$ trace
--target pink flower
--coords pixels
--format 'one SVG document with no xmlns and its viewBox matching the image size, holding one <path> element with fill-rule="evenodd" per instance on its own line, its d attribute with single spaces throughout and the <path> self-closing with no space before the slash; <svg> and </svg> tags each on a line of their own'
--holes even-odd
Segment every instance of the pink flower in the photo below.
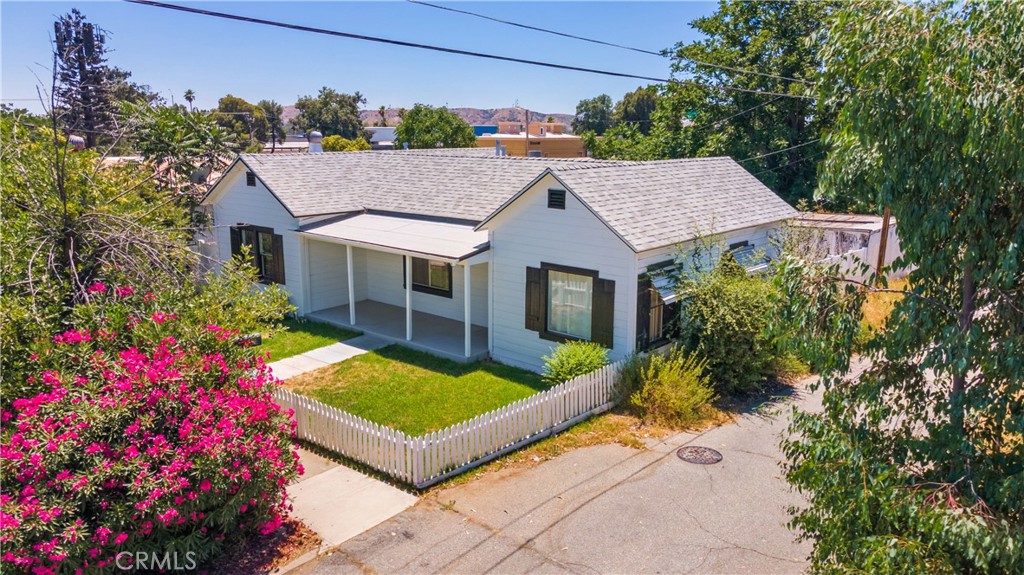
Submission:
<svg viewBox="0 0 1024 575">
<path fill-rule="evenodd" d="M 106 291 L 106 285 L 102 282 L 95 282 L 86 289 L 87 293 L 98 293 Z"/>
<path fill-rule="evenodd" d="M 211 489 L 212 485 L 210 481 L 206 479 L 203 479 L 200 484 L 200 489 L 203 491 L 208 491 Z"/>
<path fill-rule="evenodd" d="M 120 297 L 126 297 L 134 293 L 133 287 L 129 286 L 122 286 L 115 288 L 115 294 Z"/>
</svg>

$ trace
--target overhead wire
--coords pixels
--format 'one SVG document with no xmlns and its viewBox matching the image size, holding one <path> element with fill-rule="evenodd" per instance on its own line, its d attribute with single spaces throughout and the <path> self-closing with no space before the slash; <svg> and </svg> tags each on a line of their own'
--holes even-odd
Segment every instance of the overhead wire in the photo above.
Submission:
<svg viewBox="0 0 1024 575">
<path fill-rule="evenodd" d="M 796 160 L 780 166 L 763 170 L 752 174 L 753 176 L 757 176 L 765 173 L 774 172 L 800 163 L 811 160 L 820 158 L 826 155 L 823 153 L 819 153 Z"/>
<path fill-rule="evenodd" d="M 587 37 L 581 36 L 541 27 L 506 20 L 466 10 L 454 8 L 417 0 L 406 0 L 410 3 L 445 11 L 457 13 L 525 29 L 577 40 L 666 58 L 671 57 L 668 53 L 649 50 Z M 719 64 L 706 62 L 683 56 L 677 55 L 680 59 L 684 59 L 699 65 L 748 74 L 807 84 L 813 84 L 805 80 Z"/>
<path fill-rule="evenodd" d="M 198 8 L 165 3 L 152 0 L 123 0 L 129 3 L 225 19 L 306 32 L 433 51 L 537 66 L 617 77 L 638 79 L 664 83 L 680 83 L 701 86 L 706 88 L 802 99 L 813 99 L 809 97 L 768 91 L 749 89 L 726 85 L 710 85 L 691 80 L 670 79 L 548 62 L 486 53 L 404 41 L 300 25 Z"/>
<path fill-rule="evenodd" d="M 821 140 L 821 138 L 817 138 L 797 145 L 792 146 L 779 150 L 756 156 L 754 156 L 744 159 L 737 161 L 740 162 L 746 162 L 751 160 L 760 159 L 795 149 L 815 143 Z"/>
</svg>

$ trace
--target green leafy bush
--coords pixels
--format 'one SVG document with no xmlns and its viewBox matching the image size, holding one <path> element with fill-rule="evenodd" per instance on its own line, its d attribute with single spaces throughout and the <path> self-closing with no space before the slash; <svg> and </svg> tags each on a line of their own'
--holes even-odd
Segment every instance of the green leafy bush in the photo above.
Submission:
<svg viewBox="0 0 1024 575">
<path fill-rule="evenodd" d="M 329 152 L 363 151 L 372 149 L 370 145 L 365 139 L 358 137 L 350 140 L 337 135 L 331 135 L 323 138 L 321 144 L 324 151 Z"/>
<path fill-rule="evenodd" d="M 680 319 L 682 340 L 690 351 L 706 359 L 716 390 L 724 394 L 746 393 L 757 390 L 770 373 L 775 351 L 767 332 L 772 310 L 772 287 L 768 280 L 758 276 L 750 276 L 732 257 L 724 257 L 715 269 L 695 280 L 685 282 L 681 287 L 684 305 Z"/>
<path fill-rule="evenodd" d="M 633 356 L 620 375 L 620 382 L 624 390 L 633 389 L 628 398 L 630 405 L 637 409 L 645 422 L 676 427 L 685 427 L 698 421 L 717 397 L 707 375 L 706 362 L 678 347 L 667 354 L 654 353 L 642 356 Z"/>
<path fill-rule="evenodd" d="M 544 380 L 550 385 L 555 385 L 596 370 L 608 364 L 608 350 L 597 343 L 580 341 L 572 341 L 559 344 L 550 355 L 542 358 L 545 363 L 543 374 Z"/>
</svg>

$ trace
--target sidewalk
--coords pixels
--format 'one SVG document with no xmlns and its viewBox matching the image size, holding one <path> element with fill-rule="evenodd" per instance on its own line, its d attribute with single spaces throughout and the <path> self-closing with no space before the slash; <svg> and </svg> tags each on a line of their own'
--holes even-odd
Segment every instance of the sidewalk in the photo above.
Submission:
<svg viewBox="0 0 1024 575">
<path fill-rule="evenodd" d="M 302 521 L 323 539 L 322 552 L 332 548 L 394 516 L 416 503 L 417 496 L 370 477 L 306 450 L 299 449 L 300 460 L 307 472 L 288 488 L 288 493 L 293 505 L 293 515 Z"/>
<path fill-rule="evenodd" d="M 319 348 L 294 356 L 270 363 L 269 365 L 275 377 L 283 380 L 333 364 L 343 361 L 370 351 L 376 350 L 389 344 L 387 340 L 371 335 L 361 335 L 354 338 Z"/>
</svg>

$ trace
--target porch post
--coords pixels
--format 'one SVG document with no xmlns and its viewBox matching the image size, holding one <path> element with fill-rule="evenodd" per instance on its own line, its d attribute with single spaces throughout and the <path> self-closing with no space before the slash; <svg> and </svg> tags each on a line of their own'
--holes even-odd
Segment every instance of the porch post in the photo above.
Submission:
<svg viewBox="0 0 1024 575">
<path fill-rule="evenodd" d="M 347 281 L 349 306 L 349 313 L 350 325 L 355 325 L 356 323 L 355 299 L 354 286 L 354 273 L 353 250 L 351 245 L 346 244 Z"/>
<path fill-rule="evenodd" d="M 471 314 L 471 266 L 467 263 L 463 263 L 464 275 L 464 354 L 467 358 L 471 356 L 471 335 L 472 331 Z"/>
<path fill-rule="evenodd" d="M 406 340 L 411 341 L 412 339 L 412 279 L 412 256 L 404 256 L 405 267 L 406 301 Z"/>
</svg>

